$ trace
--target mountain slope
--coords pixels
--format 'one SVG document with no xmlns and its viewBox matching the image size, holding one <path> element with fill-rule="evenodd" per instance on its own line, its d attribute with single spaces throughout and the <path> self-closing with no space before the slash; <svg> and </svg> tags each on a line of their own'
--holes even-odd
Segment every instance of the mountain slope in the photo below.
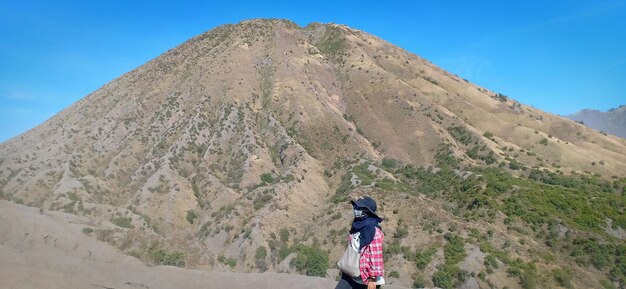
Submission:
<svg viewBox="0 0 626 289">
<path fill-rule="evenodd" d="M 335 285 L 334 281 L 322 278 L 272 273 L 248 273 L 210 272 L 195 270 L 187 270 L 174 267 L 148 267 L 137 260 L 124 255 L 104 243 L 88 237 L 91 233 L 84 228 L 91 228 L 90 221 L 85 218 L 79 218 L 59 212 L 43 212 L 4 201 L 0 201 L 0 228 L 0 237 L 4 241 L 0 248 L 0 276 L 3 281 L 2 288 L 87 288 L 91 287 L 122 288 L 205 288 L 210 284 L 211 288 L 225 289 L 262 288 L 328 288 Z M 71 223 L 66 223 L 66 219 L 71 219 Z"/>
<path fill-rule="evenodd" d="M 573 114 L 566 116 L 569 119 L 583 123 L 588 126 L 599 131 L 626 138 L 626 105 L 619 106 L 620 107 L 604 112 L 596 110 L 585 109 Z"/>
<path fill-rule="evenodd" d="M 598 272 L 571 261 L 565 252 L 550 252 L 543 239 L 510 229 L 517 226 L 540 234 L 564 225 L 572 235 L 600 236 L 613 243 L 620 238 L 606 232 L 624 228 L 623 211 L 623 178 L 626 173 L 626 140 L 602 134 L 570 120 L 542 112 L 461 79 L 412 54 L 364 32 L 334 24 L 311 24 L 304 28 L 283 20 L 254 20 L 219 27 L 195 37 L 95 91 L 41 125 L 0 145 L 0 196 L 16 202 L 93 218 L 102 224 L 97 237 L 149 262 L 220 270 L 297 272 L 334 278 L 336 270 L 307 271 L 307 253 L 338 258 L 351 213 L 346 198 L 367 194 L 377 196 L 386 219 L 392 280 L 407 286 L 424 279 L 429 286 L 436 276 L 457 276 L 457 269 L 474 274 L 454 282 L 515 287 L 522 276 L 536 276 L 530 265 L 540 251 L 543 256 L 558 255 L 559 265 L 574 267 L 578 284 L 595 288 L 617 261 Z M 472 253 L 460 263 L 450 264 L 446 253 L 457 235 L 468 241 L 460 250 Z M 430 260 L 423 269 L 414 267 L 419 252 L 431 248 Z M 537 190 L 553 191 L 553 185 L 564 191 L 550 195 L 547 208 Z M 582 197 L 569 184 L 585 185 L 589 195 Z M 498 255 L 491 267 L 475 260 Z M 581 203 L 566 204 L 560 199 L 569 194 Z M 549 271 L 555 268 L 546 259 L 536 266 Z M 484 234 L 493 248 L 477 242 Z M 534 206 L 525 215 L 516 206 Z M 490 271 L 487 279 L 475 277 L 482 271 Z M 598 213 L 591 208 L 615 208 Z M 525 274 L 508 274 L 511 267 Z"/>
</svg>

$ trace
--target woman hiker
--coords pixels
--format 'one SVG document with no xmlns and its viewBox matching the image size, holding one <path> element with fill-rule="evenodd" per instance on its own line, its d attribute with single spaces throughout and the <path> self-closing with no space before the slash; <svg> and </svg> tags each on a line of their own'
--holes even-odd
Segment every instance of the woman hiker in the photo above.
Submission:
<svg viewBox="0 0 626 289">
<path fill-rule="evenodd" d="M 349 247 L 354 238 L 359 238 L 359 260 L 358 265 L 360 276 L 351 276 L 342 271 L 341 278 L 334 289 L 371 289 L 378 288 L 385 283 L 384 278 L 383 245 L 384 235 L 379 224 L 383 219 L 376 214 L 377 206 L 375 201 L 370 197 L 365 197 L 351 201 L 354 211 L 354 219 L 349 233 L 348 242 Z"/>
</svg>

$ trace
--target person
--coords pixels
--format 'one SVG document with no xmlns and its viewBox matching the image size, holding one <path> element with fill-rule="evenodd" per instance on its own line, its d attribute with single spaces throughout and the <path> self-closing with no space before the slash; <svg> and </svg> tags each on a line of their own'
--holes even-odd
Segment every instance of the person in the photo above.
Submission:
<svg viewBox="0 0 626 289">
<path fill-rule="evenodd" d="M 348 243 L 357 235 L 360 239 L 360 251 L 359 266 L 360 276 L 354 277 L 342 272 L 341 277 L 335 289 L 370 289 L 379 288 L 384 282 L 383 242 L 384 238 L 380 223 L 384 220 L 376 214 L 377 207 L 376 202 L 370 197 L 365 197 L 351 201 L 354 212 L 354 217 L 348 238 Z"/>
</svg>

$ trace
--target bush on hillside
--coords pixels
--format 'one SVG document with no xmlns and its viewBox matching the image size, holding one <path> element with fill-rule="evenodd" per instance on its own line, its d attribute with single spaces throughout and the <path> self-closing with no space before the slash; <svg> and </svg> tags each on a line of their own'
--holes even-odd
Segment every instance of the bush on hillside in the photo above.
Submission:
<svg viewBox="0 0 626 289">
<path fill-rule="evenodd" d="M 297 256 L 293 261 L 294 265 L 298 272 L 310 276 L 317 276 L 322 277 L 326 276 L 326 272 L 328 268 L 329 260 L 328 253 L 322 250 L 318 247 L 303 245 L 299 245 L 296 250 L 297 250 Z"/>
<path fill-rule="evenodd" d="M 260 178 L 263 183 L 269 184 L 273 182 L 273 178 L 271 174 L 269 173 L 264 173 L 260 175 Z"/>
<path fill-rule="evenodd" d="M 193 210 L 189 210 L 188 212 L 187 210 L 186 220 L 191 224 L 193 224 L 195 219 L 197 219 L 199 217 L 197 213 Z"/>
<path fill-rule="evenodd" d="M 112 218 L 110 221 L 114 224 L 120 227 L 127 228 L 131 228 L 133 227 L 131 221 L 133 220 L 129 217 L 115 217 L 117 218 Z"/>
</svg>

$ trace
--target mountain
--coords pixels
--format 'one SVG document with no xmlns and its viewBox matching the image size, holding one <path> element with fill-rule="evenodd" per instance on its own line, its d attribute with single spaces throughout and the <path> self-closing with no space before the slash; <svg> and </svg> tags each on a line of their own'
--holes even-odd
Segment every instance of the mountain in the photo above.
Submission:
<svg viewBox="0 0 626 289">
<path fill-rule="evenodd" d="M 606 112 L 602 112 L 598 110 L 585 109 L 573 114 L 566 116 L 569 119 L 580 122 L 596 130 L 607 133 L 626 138 L 626 105 L 623 105 L 617 108 L 611 109 Z"/>
<path fill-rule="evenodd" d="M 334 278 L 338 272 L 332 264 L 341 255 L 352 212 L 348 199 L 368 194 L 377 199 L 384 219 L 388 281 L 403 286 L 544 288 L 563 287 L 592 287 L 624 283 L 623 251 L 626 168 L 626 139 L 600 133 L 574 121 L 534 109 L 498 93 L 477 86 L 375 36 L 342 25 L 313 23 L 303 28 L 287 20 L 259 19 L 219 27 L 197 36 L 93 92 L 39 126 L 0 145 L 0 198 L 46 211 L 60 211 L 90 220 L 87 234 L 145 262 L 215 271 L 299 273 Z"/>
</svg>

